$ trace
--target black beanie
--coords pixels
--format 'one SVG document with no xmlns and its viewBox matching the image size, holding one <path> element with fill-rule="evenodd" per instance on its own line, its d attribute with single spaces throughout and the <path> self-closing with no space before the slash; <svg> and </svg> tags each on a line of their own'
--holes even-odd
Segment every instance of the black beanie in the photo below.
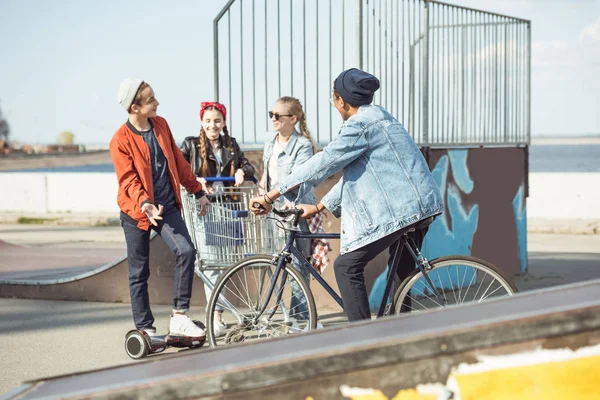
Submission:
<svg viewBox="0 0 600 400">
<path fill-rule="evenodd" d="M 380 88 L 380 82 L 376 77 L 364 71 L 355 68 L 351 68 L 342 72 L 337 78 L 335 84 L 335 89 L 345 102 L 357 106 L 369 104 L 372 102 L 374 93 Z"/>
</svg>

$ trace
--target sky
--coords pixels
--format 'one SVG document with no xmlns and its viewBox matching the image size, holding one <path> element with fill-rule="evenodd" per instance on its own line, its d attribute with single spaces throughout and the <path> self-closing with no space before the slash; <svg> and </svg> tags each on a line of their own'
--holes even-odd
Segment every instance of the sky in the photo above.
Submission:
<svg viewBox="0 0 600 400">
<path fill-rule="evenodd" d="M 125 77 L 138 77 L 151 83 L 160 102 L 159 114 L 166 117 L 177 140 L 197 133 L 200 125 L 198 114 L 199 102 L 213 99 L 213 20 L 227 2 L 223 0 L 180 0 L 176 2 L 153 0 L 55 0 L 0 0 L 0 108 L 11 125 L 11 139 L 23 143 L 54 143 L 59 133 L 66 130 L 74 132 L 78 144 L 105 144 L 126 118 L 126 112 L 117 104 L 116 95 L 119 84 Z M 532 135 L 575 135 L 600 134 L 600 0 L 457 0 L 450 3 L 532 20 Z M 254 0 L 272 8 L 276 0 Z"/>
</svg>

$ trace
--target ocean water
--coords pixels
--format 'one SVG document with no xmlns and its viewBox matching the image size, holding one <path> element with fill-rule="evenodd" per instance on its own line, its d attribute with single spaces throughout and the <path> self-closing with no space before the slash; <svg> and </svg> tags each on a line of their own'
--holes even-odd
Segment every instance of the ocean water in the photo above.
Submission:
<svg viewBox="0 0 600 400">
<path fill-rule="evenodd" d="M 530 172 L 600 172 L 600 144 L 534 144 L 530 146 L 529 157 L 529 162 Z M 5 172 L 60 172 L 79 173 L 83 172 L 88 173 L 114 173 L 114 168 L 112 164 L 99 164 L 95 165 L 73 166 L 22 170 L 2 171 Z"/>
</svg>

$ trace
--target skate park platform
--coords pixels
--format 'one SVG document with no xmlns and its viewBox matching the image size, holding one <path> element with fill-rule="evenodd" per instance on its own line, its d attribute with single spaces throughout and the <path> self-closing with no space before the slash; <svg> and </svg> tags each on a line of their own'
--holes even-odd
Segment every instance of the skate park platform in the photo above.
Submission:
<svg viewBox="0 0 600 400">
<path fill-rule="evenodd" d="M 133 364 L 27 382 L 6 394 L 2 399 L 81 398 L 172 398 L 319 399 L 323 398 L 428 399 L 450 398 L 475 399 L 509 398 L 522 399 L 538 397 L 547 399 L 562 398 L 593 399 L 600 394 L 597 372 L 600 367 L 600 280 L 522 293 L 513 297 L 456 307 L 321 330 L 300 335 L 232 347 L 211 349 L 196 353 L 172 355 Z"/>
<path fill-rule="evenodd" d="M 91 301 L 118 303 L 129 303 L 128 264 L 125 249 L 80 248 L 31 247 L 13 244 L 0 240 L 0 254 L 2 254 L 2 265 L 0 265 L 0 297 L 7 298 Z M 150 300 L 152 304 L 171 304 L 172 300 L 175 259 L 166 245 L 157 235 L 153 235 L 150 244 L 151 255 L 150 260 L 151 275 L 149 280 Z M 199 277 L 194 278 L 198 282 L 194 288 L 192 305 L 205 304 L 203 290 Z"/>
</svg>

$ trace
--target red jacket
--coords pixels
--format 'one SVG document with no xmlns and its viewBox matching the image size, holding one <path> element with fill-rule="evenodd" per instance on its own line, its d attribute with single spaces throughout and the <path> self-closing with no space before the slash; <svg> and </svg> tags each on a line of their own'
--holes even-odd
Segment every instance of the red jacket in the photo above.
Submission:
<svg viewBox="0 0 600 400">
<path fill-rule="evenodd" d="M 117 202 L 121 210 L 134 219 L 138 221 L 138 228 L 145 230 L 149 229 L 150 225 L 149 219 L 141 210 L 142 205 L 147 199 L 154 205 L 154 193 L 149 149 L 142 136 L 134 133 L 128 128 L 127 124 L 123 124 L 112 137 L 110 144 L 110 153 L 115 168 L 119 186 L 117 198 Z M 168 162 L 170 180 L 175 193 L 177 207 L 181 210 L 182 204 L 180 192 L 180 185 L 184 186 L 189 193 L 196 194 L 202 190 L 202 186 L 196 179 L 189 164 L 184 158 L 173 137 L 165 118 L 160 117 L 151 118 L 157 140 Z"/>
</svg>

